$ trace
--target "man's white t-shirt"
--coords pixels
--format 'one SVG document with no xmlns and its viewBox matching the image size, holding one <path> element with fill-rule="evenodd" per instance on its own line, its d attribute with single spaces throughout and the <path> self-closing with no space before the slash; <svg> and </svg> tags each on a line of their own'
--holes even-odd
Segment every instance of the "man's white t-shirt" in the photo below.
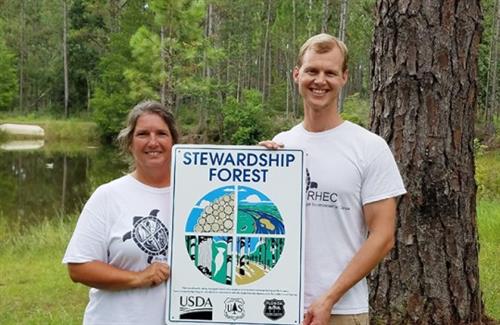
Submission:
<svg viewBox="0 0 500 325">
<path fill-rule="evenodd" d="M 345 121 L 338 126 L 324 132 L 309 132 L 300 124 L 274 137 L 273 141 L 284 144 L 286 148 L 294 148 L 303 149 L 306 155 L 307 174 L 305 256 L 305 274 L 304 283 L 306 308 L 317 298 L 327 291 L 339 276 L 367 238 L 367 229 L 362 211 L 363 205 L 384 199 L 398 196 L 406 193 L 401 177 L 393 156 L 385 140 L 377 135 L 351 122 Z M 333 307 L 332 314 L 356 314 L 368 312 L 368 288 L 365 278 L 350 289 Z"/>
<path fill-rule="evenodd" d="M 170 187 L 156 188 L 148 186 L 138 181 L 129 174 L 99 187 L 92 195 L 84 207 L 63 259 L 63 263 L 81 263 L 93 261 L 101 261 L 122 269 L 133 271 L 141 271 L 157 259 L 166 260 L 168 245 L 170 218 Z M 89 294 L 89 302 L 85 311 L 83 324 L 151 324 L 156 325 L 165 324 L 166 294 L 165 284 L 156 287 L 114 291 L 91 288 Z"/>
</svg>

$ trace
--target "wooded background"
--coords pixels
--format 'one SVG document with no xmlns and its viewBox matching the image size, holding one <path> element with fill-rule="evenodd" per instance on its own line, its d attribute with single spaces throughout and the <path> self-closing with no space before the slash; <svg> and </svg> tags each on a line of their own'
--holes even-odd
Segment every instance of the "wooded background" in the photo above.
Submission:
<svg viewBox="0 0 500 325">
<path fill-rule="evenodd" d="M 371 91 L 371 50 L 376 7 L 373 0 L 161 0 L 0 0 L 0 110 L 21 113 L 49 114 L 56 116 L 89 116 L 97 122 L 104 137 L 111 138 L 120 128 L 124 115 L 129 108 L 144 98 L 154 98 L 174 109 L 190 142 L 253 143 L 292 123 L 294 118 L 301 116 L 301 102 L 291 76 L 298 48 L 312 34 L 327 32 L 344 39 L 350 50 L 350 78 L 343 97 L 352 98 L 345 114 L 359 122 L 366 118 Z M 483 0 L 482 5 L 484 18 L 479 60 L 479 121 L 484 124 L 483 137 L 490 138 L 494 135 L 494 119 L 498 117 L 498 45 L 500 25 L 498 0 Z"/>
</svg>

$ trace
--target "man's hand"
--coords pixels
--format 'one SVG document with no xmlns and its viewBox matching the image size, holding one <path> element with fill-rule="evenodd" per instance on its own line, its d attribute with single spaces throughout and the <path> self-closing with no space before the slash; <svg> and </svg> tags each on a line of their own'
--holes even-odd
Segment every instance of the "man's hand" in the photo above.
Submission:
<svg viewBox="0 0 500 325">
<path fill-rule="evenodd" d="M 284 145 L 280 143 L 275 142 L 270 140 L 266 140 L 258 143 L 260 146 L 264 146 L 265 148 L 270 149 L 276 150 L 277 149 L 284 148 Z"/>
<path fill-rule="evenodd" d="M 322 296 L 317 299 L 310 305 L 305 314 L 304 320 L 302 324 L 305 325 L 328 325 L 331 316 L 331 312 L 333 305 L 330 301 L 327 296 Z"/>
</svg>

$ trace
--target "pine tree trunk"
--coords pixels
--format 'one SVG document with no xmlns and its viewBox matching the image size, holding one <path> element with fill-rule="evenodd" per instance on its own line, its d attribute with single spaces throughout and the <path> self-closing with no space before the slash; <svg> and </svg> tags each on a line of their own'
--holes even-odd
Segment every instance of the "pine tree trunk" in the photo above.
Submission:
<svg viewBox="0 0 500 325">
<path fill-rule="evenodd" d="M 324 33 L 328 33 L 329 14 L 329 0 L 323 0 L 323 14 L 321 28 L 321 32 Z"/>
<path fill-rule="evenodd" d="M 338 38 L 342 41 L 345 42 L 346 35 L 347 21 L 347 0 L 341 0 L 340 17 L 339 34 Z M 348 87 L 345 87 L 341 90 L 338 103 L 338 111 L 341 112 L 343 111 L 343 103 L 347 93 Z"/>
<path fill-rule="evenodd" d="M 297 116 L 298 109 L 297 107 L 298 97 L 297 90 L 294 83 L 293 78 L 291 78 L 292 69 L 289 69 L 288 73 L 289 75 L 289 82 L 291 83 L 292 95 L 292 107 L 293 117 Z M 296 19 L 297 15 L 296 10 L 296 0 L 292 0 L 292 6 L 293 14 L 292 25 L 293 23 L 292 30 L 293 33 L 292 36 L 291 48 L 294 49 L 297 41 L 297 30 L 296 32 L 297 26 Z"/>
<path fill-rule="evenodd" d="M 161 83 L 160 92 L 160 101 L 162 105 L 166 105 L 165 104 L 166 99 L 165 99 L 167 88 L 167 80 L 166 63 L 167 65 L 165 50 L 165 27 L 162 25 L 160 28 L 160 55 L 162 63 L 162 66 L 161 66 L 163 78 Z"/>
<path fill-rule="evenodd" d="M 307 19 L 307 28 L 308 36 L 312 36 L 313 32 L 313 24 L 312 20 L 313 16 L 313 1 L 311 0 L 309 0 L 308 4 Z"/>
<path fill-rule="evenodd" d="M 480 38 L 481 11 L 479 0 L 451 0 L 439 2 L 418 0 L 379 0 L 372 51 L 372 77 L 373 97 L 371 117 L 371 129 L 385 138 L 395 154 L 408 192 L 398 203 L 397 239 L 396 246 L 370 277 L 372 322 L 388 324 L 462 324 L 479 323 L 482 315 L 481 293 L 479 288 L 478 249 L 476 218 L 473 145 L 475 110 L 477 98 L 478 50 Z"/>
<path fill-rule="evenodd" d="M 24 68 L 26 51 L 25 38 L 25 21 L 26 23 L 25 14 L 25 0 L 20 0 L 20 37 L 19 52 L 20 56 L 19 63 L 19 109 L 22 113 L 24 110 Z"/>
<path fill-rule="evenodd" d="M 268 0 L 267 2 L 266 19 L 266 23 L 265 27 L 263 45 L 262 62 L 263 60 L 262 67 L 262 84 L 261 88 L 262 94 L 262 102 L 264 103 L 267 98 L 268 92 L 268 86 L 270 81 L 269 79 L 267 66 L 270 65 L 269 58 L 270 37 L 269 35 L 271 16 L 271 1 L 273 0 Z"/>
<path fill-rule="evenodd" d="M 69 91 L 68 68 L 68 57 L 67 42 L 68 26 L 67 17 L 68 13 L 67 4 L 67 0 L 62 0 L 63 4 L 63 53 L 64 75 L 64 114 L 65 118 L 69 118 L 69 111 L 68 107 L 69 101 Z"/>
<path fill-rule="evenodd" d="M 495 15 L 494 24 L 494 34 L 492 40 L 491 58 L 490 65 L 489 77 L 491 85 L 491 92 L 489 98 L 489 102 L 486 103 L 486 112 L 485 116 L 486 128 L 486 136 L 487 142 L 493 141 L 495 137 L 494 113 L 498 105 L 497 94 L 498 81 L 497 79 L 498 57 L 498 51 L 500 39 L 500 0 L 497 0 L 496 5 L 497 10 Z"/>
</svg>

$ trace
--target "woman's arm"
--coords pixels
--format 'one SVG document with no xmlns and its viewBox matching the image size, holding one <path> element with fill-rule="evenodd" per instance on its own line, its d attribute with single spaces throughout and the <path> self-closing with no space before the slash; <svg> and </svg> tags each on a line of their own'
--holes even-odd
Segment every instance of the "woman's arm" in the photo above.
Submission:
<svg viewBox="0 0 500 325">
<path fill-rule="evenodd" d="M 68 263 L 68 271 L 71 278 L 74 282 L 78 282 L 94 288 L 110 290 L 120 290 L 136 288 L 151 287 L 158 285 L 167 280 L 170 274 L 170 269 L 168 265 L 164 263 L 158 262 L 153 263 L 142 271 L 137 272 L 120 269 L 100 261 L 93 261 L 84 263 Z"/>
</svg>

